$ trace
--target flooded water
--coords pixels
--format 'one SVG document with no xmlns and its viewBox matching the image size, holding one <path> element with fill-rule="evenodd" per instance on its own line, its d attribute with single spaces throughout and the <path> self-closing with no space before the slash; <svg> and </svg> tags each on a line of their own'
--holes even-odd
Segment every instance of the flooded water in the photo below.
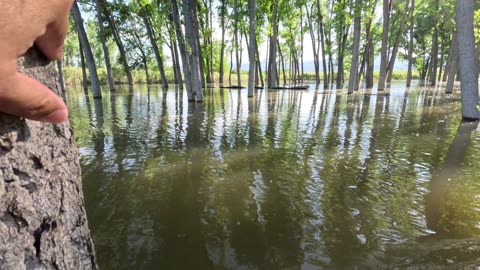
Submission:
<svg viewBox="0 0 480 270">
<path fill-rule="evenodd" d="M 324 90 L 259 91 L 254 99 L 247 99 L 246 91 L 209 89 L 204 104 L 192 104 L 174 88 L 164 91 L 158 87 L 138 86 L 133 94 L 120 90 L 116 94 L 105 93 L 102 101 L 85 96 L 81 90 L 70 90 L 67 97 L 81 155 L 87 211 L 101 269 L 479 269 L 480 259 L 480 133 L 476 123 L 461 123 L 459 95 L 447 96 L 431 89 L 406 89 L 399 86 L 386 93 L 359 93 L 351 96 Z"/>
</svg>

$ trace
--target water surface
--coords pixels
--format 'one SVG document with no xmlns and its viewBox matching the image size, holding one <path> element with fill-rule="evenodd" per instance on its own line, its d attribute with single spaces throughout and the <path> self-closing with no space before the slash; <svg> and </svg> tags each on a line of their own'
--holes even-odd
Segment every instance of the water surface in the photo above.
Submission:
<svg viewBox="0 0 480 270">
<path fill-rule="evenodd" d="M 71 89 L 67 99 L 81 154 L 87 212 L 101 269 L 437 269 L 449 267 L 473 269 L 480 264 L 480 197 L 480 134 L 476 123 L 461 123 L 459 95 L 447 96 L 433 89 L 394 87 L 386 93 L 362 92 L 350 96 L 332 90 L 258 91 L 255 99 L 247 99 L 246 91 L 209 89 L 203 104 L 187 103 L 186 94 L 173 87 L 164 92 L 160 87 L 137 86 L 133 94 L 121 89 L 113 94 L 105 92 L 103 100 L 96 100 L 79 90 Z"/>
</svg>

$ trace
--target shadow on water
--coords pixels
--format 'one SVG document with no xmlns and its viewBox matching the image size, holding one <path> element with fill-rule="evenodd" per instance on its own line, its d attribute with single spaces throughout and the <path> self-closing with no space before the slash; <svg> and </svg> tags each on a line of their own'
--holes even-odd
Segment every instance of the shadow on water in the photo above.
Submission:
<svg viewBox="0 0 480 270">
<path fill-rule="evenodd" d="M 480 149 L 480 137 L 476 124 L 460 123 L 458 96 L 447 96 L 429 89 L 406 89 L 394 86 L 388 93 L 369 92 L 347 95 L 330 90 L 286 91 L 257 90 L 255 98 L 248 99 L 245 91 L 208 89 L 203 104 L 188 103 L 184 92 L 176 87 L 165 90 L 153 86 L 137 89 L 132 93 L 123 88 L 102 100 L 94 100 L 79 90 L 68 93 L 72 124 L 76 130 L 83 168 L 85 201 L 100 265 L 104 269 L 361 269 L 387 268 L 432 269 L 454 265 L 471 266 L 478 262 L 479 252 L 480 190 L 477 154 Z"/>
</svg>

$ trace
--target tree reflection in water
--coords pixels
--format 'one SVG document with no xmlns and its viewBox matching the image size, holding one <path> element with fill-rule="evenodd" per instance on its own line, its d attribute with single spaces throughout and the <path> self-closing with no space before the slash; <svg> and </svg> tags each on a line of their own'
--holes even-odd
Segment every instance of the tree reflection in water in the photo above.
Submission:
<svg viewBox="0 0 480 270">
<path fill-rule="evenodd" d="M 441 267 L 453 264 L 473 266 L 480 250 L 478 241 L 480 186 L 476 180 L 480 179 L 479 162 L 475 157 L 480 147 L 480 136 L 472 124 L 460 124 L 458 96 L 449 96 L 427 89 L 393 89 L 385 93 L 367 92 L 348 96 L 331 90 L 287 91 L 257 90 L 255 98 L 247 99 L 245 91 L 207 89 L 205 104 L 187 103 L 185 94 L 177 87 L 164 91 L 158 87 L 140 88 L 131 93 L 125 88 L 100 101 L 91 99 L 80 90 L 69 92 L 68 101 L 82 156 L 86 202 L 90 225 L 94 236 L 100 266 L 105 269 L 318 269 L 410 267 Z"/>
</svg>

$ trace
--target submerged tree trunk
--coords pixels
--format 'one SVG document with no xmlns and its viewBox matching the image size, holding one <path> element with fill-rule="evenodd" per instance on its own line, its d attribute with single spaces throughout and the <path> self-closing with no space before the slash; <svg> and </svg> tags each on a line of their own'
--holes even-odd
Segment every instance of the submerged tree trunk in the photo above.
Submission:
<svg viewBox="0 0 480 270">
<path fill-rule="evenodd" d="M 203 75 L 201 71 L 200 54 L 198 41 L 199 41 L 197 29 L 198 23 L 196 22 L 197 18 L 196 5 L 196 1 L 190 0 L 183 0 L 183 6 L 185 26 L 186 40 L 189 46 L 189 51 L 188 53 L 190 61 L 190 72 L 191 78 L 192 90 L 195 94 L 197 102 L 203 102 Z"/>
<path fill-rule="evenodd" d="M 225 46 L 225 30 L 226 26 L 225 25 L 226 9 L 226 5 L 225 0 L 221 0 L 221 31 L 222 41 L 221 39 L 220 58 L 219 78 L 219 83 L 222 84 L 224 83 L 224 66 Z"/>
<path fill-rule="evenodd" d="M 477 108 L 479 98 L 478 95 L 478 86 L 479 88 L 477 66 L 475 56 L 475 45 L 473 25 L 474 7 L 474 0 L 457 0 L 457 12 L 456 16 L 457 30 L 457 38 L 460 79 L 461 79 L 461 93 L 462 113 L 462 117 L 467 120 L 476 120 L 480 118 Z"/>
<path fill-rule="evenodd" d="M 82 44 L 83 52 L 85 56 L 86 60 L 86 64 L 88 68 L 90 77 L 92 90 L 94 98 L 102 98 L 99 79 L 95 62 L 89 41 L 86 32 L 84 28 L 83 21 L 77 2 L 74 2 L 72 9 L 72 13 L 75 23 L 80 42 Z"/>
<path fill-rule="evenodd" d="M 108 47 L 106 43 L 106 37 L 105 33 L 103 16 L 102 12 L 103 8 L 103 4 L 101 0 L 95 0 L 95 6 L 99 29 L 98 32 L 100 39 L 101 44 L 102 42 L 102 48 L 104 53 L 104 57 L 107 75 L 108 86 L 109 86 L 110 91 L 114 91 L 115 90 L 111 64 L 109 51 Z"/>
<path fill-rule="evenodd" d="M 193 92 L 191 80 L 190 65 L 189 57 L 187 55 L 186 46 L 183 31 L 181 26 L 180 19 L 177 2 L 176 0 L 170 0 L 171 18 L 173 22 L 178 43 L 180 50 L 181 57 L 182 61 L 182 66 L 184 73 L 184 78 L 187 92 L 188 100 L 191 101 L 195 101 L 194 93 Z"/>
<path fill-rule="evenodd" d="M 120 57 L 124 71 L 126 75 L 128 83 L 130 87 L 130 90 L 133 90 L 133 79 L 129 65 L 127 59 L 125 48 L 122 41 L 115 22 L 107 8 L 105 8 L 105 11 L 106 17 L 109 23 L 113 37 L 117 45 L 119 51 Z"/>
<path fill-rule="evenodd" d="M 78 35 L 79 48 L 80 54 L 80 61 L 82 73 L 82 86 L 84 90 L 85 93 L 88 93 L 88 80 L 87 76 L 85 58 L 83 48 L 81 41 L 79 36 Z"/>
<path fill-rule="evenodd" d="M 60 87 L 62 92 L 64 92 L 66 91 L 65 84 L 63 68 L 63 61 L 61 60 L 57 61 L 56 60 L 58 70 L 59 80 Z"/>
<path fill-rule="evenodd" d="M 248 97 L 253 97 L 254 93 L 256 72 L 256 54 L 255 56 L 257 42 L 256 41 L 255 28 L 256 30 L 255 14 L 256 16 L 255 7 L 255 0 L 248 0 L 249 18 L 249 39 L 250 43 L 249 52 L 249 66 L 248 89 Z"/>
<path fill-rule="evenodd" d="M 439 0 L 435 0 L 434 25 L 434 32 L 432 40 L 432 57 L 431 68 L 430 81 L 430 85 L 436 85 L 437 80 L 438 60 L 438 51 L 439 45 L 438 43 L 439 37 L 438 22 Z"/>
<path fill-rule="evenodd" d="M 355 8 L 354 31 L 354 40 L 352 56 L 352 61 L 348 89 L 348 94 L 352 94 L 354 91 L 358 74 L 358 67 L 360 47 L 361 24 L 361 0 L 355 0 Z"/>
<path fill-rule="evenodd" d="M 400 23 L 399 32 L 396 37 L 395 42 L 387 68 L 388 75 L 387 76 L 387 83 L 391 83 L 393 76 L 394 68 L 398 52 L 400 45 L 400 40 L 403 33 L 407 17 L 408 16 L 403 16 Z M 405 7 L 404 14 L 408 14 L 409 6 L 409 1 L 407 0 L 405 4 Z"/>
<path fill-rule="evenodd" d="M 415 0 L 411 0 L 410 15 L 410 20 L 409 39 L 408 58 L 408 62 L 407 81 L 406 86 L 409 87 L 411 86 L 412 76 L 413 61 L 414 39 L 414 16 L 415 4 Z"/>
<path fill-rule="evenodd" d="M 276 61 L 277 51 L 278 27 L 278 0 L 273 0 L 273 10 L 272 23 L 271 21 L 273 32 L 270 38 L 270 47 L 269 52 L 268 69 L 268 73 L 267 75 L 268 79 L 268 87 L 274 87 L 278 86 L 277 81 L 278 74 Z"/>
<path fill-rule="evenodd" d="M 389 33 L 390 10 L 390 0 L 383 0 L 383 28 L 382 32 L 381 55 L 380 72 L 379 76 L 378 89 L 380 91 L 385 89 L 385 84 L 387 72 L 387 53 Z"/>
<path fill-rule="evenodd" d="M 158 46 L 155 39 L 153 31 L 150 24 L 144 7 L 141 7 L 140 12 L 142 18 L 151 44 L 154 52 L 161 78 L 161 82 L 163 87 L 166 88 L 168 87 L 168 83 L 166 78 L 165 73 L 163 62 L 163 60 L 161 57 Z"/>
<path fill-rule="evenodd" d="M 5 270 L 16 269 L 97 269 L 92 241 L 85 212 L 80 172 L 79 155 L 69 123 L 53 125 L 18 118 L 1 114 L 0 119 L 0 179 L 0 259 L 0 268 Z M 21 72 L 38 79 L 60 95 L 53 63 L 42 68 L 42 58 L 31 50 L 24 59 L 20 59 L 18 65 Z"/>
</svg>

